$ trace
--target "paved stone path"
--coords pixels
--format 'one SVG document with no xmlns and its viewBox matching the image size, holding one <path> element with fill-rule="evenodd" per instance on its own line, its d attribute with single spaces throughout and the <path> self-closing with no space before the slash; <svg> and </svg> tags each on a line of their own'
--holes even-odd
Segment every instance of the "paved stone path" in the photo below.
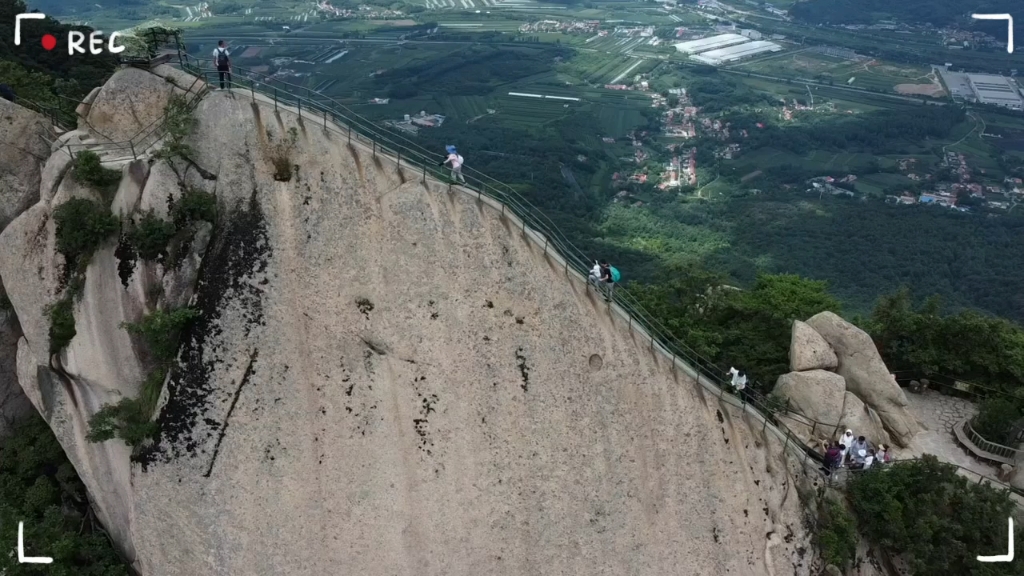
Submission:
<svg viewBox="0 0 1024 576">
<path fill-rule="evenodd" d="M 953 425 L 965 418 L 975 415 L 979 409 L 973 403 L 967 400 L 950 396 L 931 390 L 927 390 L 919 394 L 907 391 L 906 395 L 911 409 L 914 414 L 930 431 L 939 432 L 946 432 L 950 434 L 951 442 L 955 442 L 952 438 L 951 432 Z"/>
<path fill-rule="evenodd" d="M 958 444 L 952 432 L 952 426 L 959 421 L 977 413 L 978 408 L 970 401 L 942 394 L 935 391 L 927 390 L 919 394 L 907 391 L 906 396 L 912 413 L 928 429 L 916 435 L 911 445 L 904 449 L 895 449 L 894 453 L 897 458 L 905 458 L 916 457 L 926 453 L 937 455 L 941 460 L 953 463 L 980 474 L 993 477 L 997 476 L 997 468 L 977 460 Z"/>
</svg>

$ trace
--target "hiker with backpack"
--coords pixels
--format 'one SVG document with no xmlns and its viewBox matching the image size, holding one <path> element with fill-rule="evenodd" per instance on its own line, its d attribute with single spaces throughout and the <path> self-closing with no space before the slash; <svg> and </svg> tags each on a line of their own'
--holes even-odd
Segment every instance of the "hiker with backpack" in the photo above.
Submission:
<svg viewBox="0 0 1024 576">
<path fill-rule="evenodd" d="M 225 90 L 225 74 L 227 77 L 227 82 L 230 87 L 231 80 L 231 71 L 230 54 L 223 40 L 220 40 L 217 47 L 213 52 L 215 66 L 219 74 L 220 90 Z"/>
<path fill-rule="evenodd" d="M 453 145 L 447 145 L 446 149 L 448 156 L 438 166 L 443 166 L 446 164 L 450 164 L 451 168 L 451 179 L 457 183 L 461 181 L 462 184 L 466 184 L 466 181 L 462 174 L 462 167 L 464 160 L 462 156 L 458 154 L 456 147 Z"/>
<path fill-rule="evenodd" d="M 837 441 L 832 441 L 831 445 L 827 449 L 824 456 L 824 461 L 826 470 L 826 474 L 831 474 L 835 469 L 839 467 L 843 451 L 842 445 Z"/>
</svg>

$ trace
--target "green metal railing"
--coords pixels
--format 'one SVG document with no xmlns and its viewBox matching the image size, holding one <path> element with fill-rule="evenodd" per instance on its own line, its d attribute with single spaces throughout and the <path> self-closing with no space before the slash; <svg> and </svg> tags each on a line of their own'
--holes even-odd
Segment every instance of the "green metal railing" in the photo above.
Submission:
<svg viewBox="0 0 1024 576">
<path fill-rule="evenodd" d="M 46 117 L 55 126 L 65 130 L 71 130 L 75 129 L 77 122 L 76 110 L 78 102 L 72 99 L 61 96 L 55 96 L 55 103 L 41 103 L 19 96 L 15 99 L 14 103 L 34 111 Z"/>
<path fill-rule="evenodd" d="M 411 168 L 425 183 L 428 177 L 454 184 L 448 171 L 438 166 L 439 153 L 427 149 L 400 133 L 378 125 L 354 112 L 329 96 L 249 70 L 234 67 L 230 76 L 225 78 L 224 87 L 249 95 L 255 103 L 258 96 L 276 108 L 290 109 L 302 120 L 341 135 L 350 143 L 354 140 L 370 148 L 371 154 L 394 158 L 397 166 Z M 817 422 L 788 408 L 775 406 L 763 395 L 749 387 L 738 395 L 726 393 L 727 384 L 722 380 L 727 370 L 702 356 L 674 337 L 658 319 L 646 311 L 628 289 L 620 287 L 615 290 L 609 310 L 619 315 L 631 331 L 643 335 L 652 351 L 656 350 L 670 360 L 673 371 L 681 369 L 722 402 L 735 406 L 762 424 L 762 433 L 770 432 L 782 441 L 784 450 L 798 455 L 805 464 L 817 468 L 822 456 L 805 445 L 781 420 L 787 416 L 815 430 L 831 430 L 833 437 L 840 425 Z M 523 233 L 541 246 L 546 255 L 560 262 L 567 277 L 572 273 L 585 283 L 592 261 L 562 233 L 547 216 L 512 187 L 464 165 L 463 174 L 466 182 L 457 185 L 481 201 L 489 201 L 507 220 L 516 220 Z M 137 159 L 158 142 L 163 135 L 164 117 L 160 117 L 141 129 L 128 141 L 65 145 L 64 149 L 73 157 L 75 148 L 101 152 L 122 151 Z M 207 92 L 207 87 L 220 84 L 219 71 L 202 65 L 201 61 L 179 50 L 178 66 L 195 77 L 187 91 L 193 108 Z"/>
<path fill-rule="evenodd" d="M 354 140 L 368 147 L 374 156 L 382 155 L 393 158 L 400 170 L 407 168 L 424 182 L 430 177 L 453 185 L 449 171 L 437 166 L 442 154 L 427 149 L 399 132 L 377 124 L 363 117 L 329 96 L 244 68 L 232 67 L 232 73 L 224 77 L 224 87 L 255 102 L 259 101 L 297 114 L 302 122 L 338 134 L 350 143 Z M 762 433 L 769 431 L 783 442 L 784 450 L 794 453 L 806 464 L 818 468 L 822 456 L 807 446 L 776 415 L 790 414 L 798 418 L 801 423 L 834 436 L 840 425 L 817 422 L 789 409 L 773 406 L 765 396 L 749 387 L 738 395 L 726 392 L 726 369 L 703 357 L 675 337 L 659 320 L 644 309 L 635 296 L 624 287 L 617 287 L 609 310 L 619 314 L 630 330 L 642 335 L 652 350 L 657 350 L 672 362 L 672 370 L 682 369 L 721 401 L 739 408 L 762 424 Z M 545 214 L 510 186 L 465 165 L 462 172 L 466 182 L 456 185 L 482 201 L 493 201 L 494 208 L 520 228 L 523 234 L 537 243 L 547 255 L 560 263 L 567 277 L 572 273 L 585 282 L 593 261 L 568 239 Z M 220 86 L 220 73 L 196 58 L 184 53 L 180 64 L 183 70 L 205 80 L 210 87 Z"/>
<path fill-rule="evenodd" d="M 1007 460 L 1012 464 L 1021 460 L 1021 450 L 993 442 L 986 439 L 973 429 L 970 418 L 962 421 L 963 430 L 969 440 L 976 448 L 980 450 Z"/>
<path fill-rule="evenodd" d="M 138 132 L 126 141 L 111 141 L 76 144 L 67 144 L 61 148 L 74 159 L 76 151 L 89 150 L 97 154 L 112 153 L 122 153 L 126 159 L 129 155 L 135 161 L 149 149 L 158 143 L 163 136 L 166 117 L 162 115 L 136 131 Z M 194 108 L 206 92 L 205 84 L 201 83 L 199 78 L 195 78 L 188 88 L 178 87 L 185 92 L 189 108 Z"/>
</svg>

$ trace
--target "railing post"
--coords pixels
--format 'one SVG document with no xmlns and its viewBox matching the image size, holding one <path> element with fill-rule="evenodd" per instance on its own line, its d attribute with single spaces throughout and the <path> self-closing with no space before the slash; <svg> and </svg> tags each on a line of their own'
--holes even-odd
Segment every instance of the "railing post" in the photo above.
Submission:
<svg viewBox="0 0 1024 576">
<path fill-rule="evenodd" d="M 426 181 L 426 164 L 423 165 L 422 176 L 422 181 L 425 185 Z"/>
<path fill-rule="evenodd" d="M 396 167 L 400 174 L 401 172 L 401 149 L 397 150 L 397 154 Z"/>
<path fill-rule="evenodd" d="M 129 139 L 129 143 L 132 154 L 134 160 L 138 159 L 135 152 L 134 143 L 130 140 Z"/>
<path fill-rule="evenodd" d="M 278 107 L 278 102 L 277 89 L 275 85 L 274 90 L 274 106 L 275 112 L 277 111 Z"/>
<path fill-rule="evenodd" d="M 324 113 L 324 129 L 326 132 L 327 128 L 327 120 L 328 114 L 326 110 L 326 108 L 323 113 Z"/>
<path fill-rule="evenodd" d="M 547 236 L 545 234 L 544 240 L 545 238 L 544 249 L 543 248 L 545 256 L 547 253 L 547 249 L 549 240 Z"/>
<path fill-rule="evenodd" d="M 375 140 L 371 140 L 372 144 L 372 152 L 373 158 L 376 158 L 376 144 Z"/>
<path fill-rule="evenodd" d="M 255 102 L 254 87 L 254 81 L 251 77 L 249 80 L 250 84 L 251 97 L 253 102 Z"/>
</svg>

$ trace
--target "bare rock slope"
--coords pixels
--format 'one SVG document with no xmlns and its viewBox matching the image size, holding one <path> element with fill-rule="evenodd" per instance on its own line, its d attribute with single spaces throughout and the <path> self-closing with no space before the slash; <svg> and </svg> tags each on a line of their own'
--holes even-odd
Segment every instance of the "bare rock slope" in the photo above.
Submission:
<svg viewBox="0 0 1024 576">
<path fill-rule="evenodd" d="M 82 432 L 61 431 L 57 423 L 73 419 L 77 428 L 95 406 L 74 402 L 138 388 L 137 364 L 119 335 L 107 334 L 94 346 L 73 341 L 62 374 L 48 368 L 45 344 L 23 341 L 18 363 L 23 385 L 56 397 L 45 402 L 50 420 L 92 490 L 109 479 L 118 485 L 111 522 L 122 524 L 115 534 L 143 574 L 177 575 L 338 574 L 609 574 L 768 575 L 811 574 L 813 564 L 797 489 L 814 483 L 750 417 L 721 404 L 659 355 L 606 305 L 491 205 L 431 181 L 343 137 L 242 95 L 215 92 L 198 104 L 195 155 L 216 181 L 190 174 L 191 184 L 215 192 L 223 214 L 202 260 L 194 303 L 203 315 L 184 339 L 180 365 L 164 391 L 158 441 L 129 462 L 125 450 L 70 447 Z M 94 261 L 79 310 L 91 328 L 75 340 L 116 330 L 115 321 L 137 317 L 146 308 L 144 279 L 157 273 L 139 269 L 125 288 L 104 251 Z M 45 327 L 36 302 L 23 287 L 15 309 Z M 284 151 L 294 168 L 290 182 L 275 181 L 272 157 Z M 28 237 L 4 234 L 0 252 L 21 253 Z M 166 189 L 153 168 L 144 189 Z M 293 147 L 280 147 L 292 127 L 298 137 Z M 40 374 L 68 385 L 41 385 Z M 73 362 L 78 356 L 106 366 Z"/>
<path fill-rule="evenodd" d="M 42 168 L 50 153 L 49 141 L 54 139 L 55 135 L 46 118 L 37 113 L 0 98 L 0 232 L 4 229 L 9 223 L 39 200 Z M 0 372 L 0 437 L 5 436 L 10 427 L 31 414 L 32 406 L 18 384 L 16 363 L 17 345 L 22 333 L 17 317 L 9 307 L 6 290 L 0 281 Z"/>
</svg>

